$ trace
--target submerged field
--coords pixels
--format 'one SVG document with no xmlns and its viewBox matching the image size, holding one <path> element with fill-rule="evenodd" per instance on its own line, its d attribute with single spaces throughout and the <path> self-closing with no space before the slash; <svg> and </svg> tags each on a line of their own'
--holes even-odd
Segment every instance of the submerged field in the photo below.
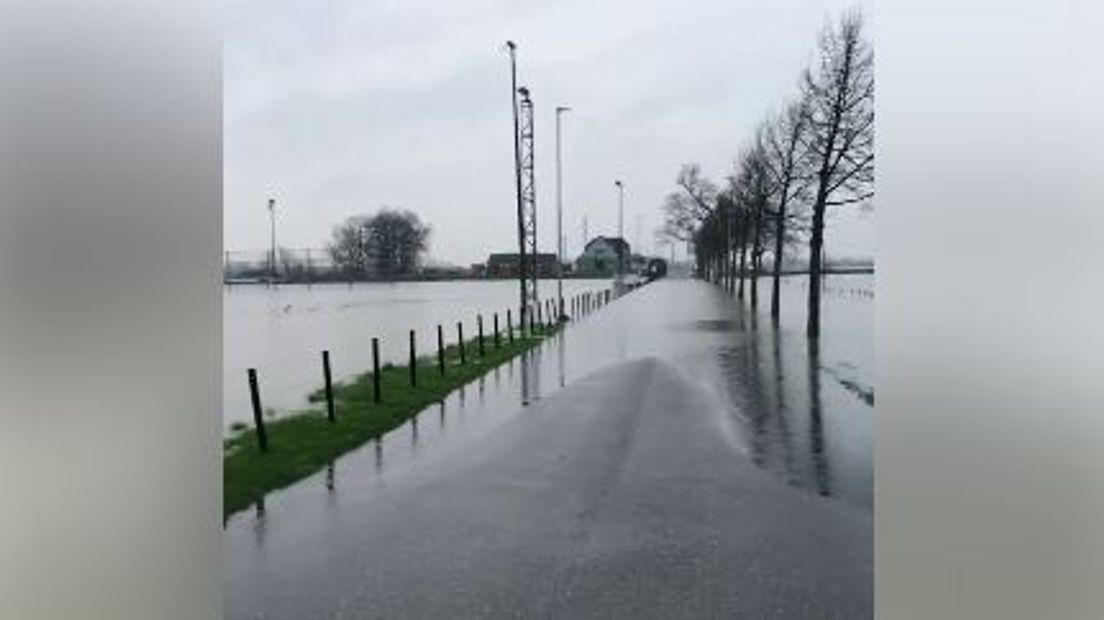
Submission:
<svg viewBox="0 0 1104 620">
<path fill-rule="evenodd" d="M 375 380 L 371 371 L 334 385 L 335 420 L 327 419 L 324 390 L 320 388 L 309 395 L 309 401 L 317 406 L 267 421 L 268 450 L 262 453 L 254 430 L 241 425 L 224 443 L 224 518 L 261 499 L 266 493 L 285 487 L 322 469 L 337 457 L 395 428 L 428 406 L 443 399 L 452 391 L 472 381 L 495 367 L 532 348 L 556 331 L 556 327 L 539 327 L 530 335 L 502 333 L 496 346 L 493 336 L 486 336 L 481 350 L 478 337 L 465 341 L 462 360 L 460 345 L 451 345 L 444 351 L 444 372 L 436 355 L 417 358 L 415 372 L 416 383 L 412 385 L 410 367 L 387 364 L 379 371 L 380 400 L 375 402 Z"/>
</svg>

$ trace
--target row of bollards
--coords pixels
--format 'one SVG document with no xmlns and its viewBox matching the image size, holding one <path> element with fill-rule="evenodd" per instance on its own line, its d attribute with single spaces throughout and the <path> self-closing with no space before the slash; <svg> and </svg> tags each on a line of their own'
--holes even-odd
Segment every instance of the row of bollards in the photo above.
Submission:
<svg viewBox="0 0 1104 620">
<path fill-rule="evenodd" d="M 261 452 L 268 452 L 269 444 L 265 427 L 256 368 L 249 368 L 247 372 L 258 446 Z M 557 311 L 558 303 L 550 299 L 528 308 L 529 334 L 535 333 L 538 324 L 544 329 L 550 329 L 561 320 L 562 308 Z M 570 299 L 571 319 L 586 316 L 610 302 L 612 290 L 605 290 L 577 294 Z M 337 418 L 333 387 L 330 351 L 322 350 L 322 360 L 327 421 L 334 423 Z M 372 360 L 373 403 L 382 403 L 379 340 L 374 336 L 371 340 Z M 409 330 L 409 378 L 411 387 L 417 387 L 417 366 L 416 331 Z M 441 376 L 446 375 L 446 363 L 444 335 L 442 326 L 437 324 L 437 365 Z M 477 314 L 477 345 L 480 358 L 486 355 L 483 315 Z M 460 364 L 465 365 L 467 360 L 462 321 L 457 323 L 457 340 Z M 515 333 L 512 310 L 506 309 L 506 325 L 507 343 L 515 343 Z M 497 350 L 501 345 L 499 314 L 493 312 L 493 346 Z M 521 330 L 524 336 L 525 325 L 521 325 Z"/>
</svg>

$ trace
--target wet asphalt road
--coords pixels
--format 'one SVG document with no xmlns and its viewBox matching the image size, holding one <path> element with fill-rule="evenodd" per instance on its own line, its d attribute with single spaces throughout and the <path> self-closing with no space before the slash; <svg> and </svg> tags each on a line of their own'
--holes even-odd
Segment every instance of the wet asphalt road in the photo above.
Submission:
<svg viewBox="0 0 1104 620">
<path fill-rule="evenodd" d="M 263 506 L 230 519 L 224 536 L 225 606 L 227 618 L 644 617 L 869 617 L 872 612 L 872 545 L 869 447 L 870 407 L 861 396 L 867 360 L 853 349 L 847 325 L 857 311 L 836 309 L 838 342 L 828 337 L 813 352 L 789 329 L 771 329 L 707 283 L 687 281 L 653 283 L 571 326 L 559 340 L 456 394 L 388 437 L 337 461 L 330 470 L 267 498 Z"/>
</svg>

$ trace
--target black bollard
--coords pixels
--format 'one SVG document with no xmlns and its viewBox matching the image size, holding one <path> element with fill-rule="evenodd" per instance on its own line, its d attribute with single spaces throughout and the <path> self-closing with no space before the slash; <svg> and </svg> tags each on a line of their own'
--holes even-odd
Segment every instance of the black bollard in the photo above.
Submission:
<svg viewBox="0 0 1104 620">
<path fill-rule="evenodd" d="M 441 375 L 445 375 L 445 358 L 443 338 L 443 331 L 441 325 L 437 324 L 437 337 L 438 359 L 438 364 Z"/>
<path fill-rule="evenodd" d="M 494 332 L 494 343 L 496 350 L 500 347 L 499 324 L 497 312 L 493 314 Z"/>
<path fill-rule="evenodd" d="M 477 315 L 478 343 L 479 353 L 480 357 L 483 357 L 485 353 L 482 315 Z"/>
<path fill-rule="evenodd" d="M 460 359 L 462 365 L 466 364 L 465 348 L 462 325 L 462 322 L 458 322 L 457 324 Z"/>
<path fill-rule="evenodd" d="M 256 372 L 255 368 L 249 368 L 248 371 L 249 388 L 250 388 L 254 419 L 259 448 L 261 452 L 267 452 L 268 448 L 267 436 L 265 430 Z"/>
<path fill-rule="evenodd" d="M 416 362 L 415 335 L 415 330 L 409 330 L 409 363 L 410 383 L 412 387 L 416 386 L 417 377 L 416 372 L 417 367 Z"/>
<path fill-rule="evenodd" d="M 509 342 L 512 344 L 514 341 L 514 333 L 512 325 L 512 316 L 511 311 L 509 308 L 507 311 L 507 330 Z"/>
<path fill-rule="evenodd" d="M 372 338 L 373 373 L 373 400 L 377 403 L 381 402 L 381 385 L 380 374 L 379 343 L 378 338 Z"/>
<path fill-rule="evenodd" d="M 324 377 L 325 394 L 327 405 L 327 417 L 330 422 L 335 422 L 335 414 L 334 401 L 332 387 L 330 359 L 328 350 L 323 350 L 322 354 Z"/>
</svg>

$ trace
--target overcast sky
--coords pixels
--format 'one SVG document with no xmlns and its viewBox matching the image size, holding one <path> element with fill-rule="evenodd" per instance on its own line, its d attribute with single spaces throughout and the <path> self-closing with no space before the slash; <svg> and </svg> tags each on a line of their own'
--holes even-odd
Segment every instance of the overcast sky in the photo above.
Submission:
<svg viewBox="0 0 1104 620">
<path fill-rule="evenodd" d="M 277 199 L 277 243 L 289 247 L 324 247 L 334 225 L 350 215 L 372 213 L 384 205 L 412 210 L 432 226 L 430 256 L 460 265 L 483 261 L 491 251 L 516 251 L 516 218 L 507 38 L 519 43 L 519 84 L 529 86 L 535 103 L 538 227 L 541 249 L 555 251 L 554 108 L 561 104 L 574 108 L 564 118 L 564 227 L 569 257 L 580 251 L 584 215 L 591 235 L 616 233 L 616 178 L 626 185 L 625 236 L 636 247 L 638 215 L 644 251 L 652 251 L 662 203 L 682 162 L 696 162 L 719 183 L 731 172 L 733 161 L 760 118 L 795 94 L 801 69 L 812 60 L 816 37 L 825 20 L 856 2 L 793 0 L 596 1 L 229 0 L 225 44 L 225 244 L 228 250 L 268 247 L 267 198 Z M 873 255 L 873 217 L 852 210 L 830 217 L 826 245 L 830 255 Z M 870 34 L 870 1 L 856 3 L 865 9 Z"/>
</svg>

